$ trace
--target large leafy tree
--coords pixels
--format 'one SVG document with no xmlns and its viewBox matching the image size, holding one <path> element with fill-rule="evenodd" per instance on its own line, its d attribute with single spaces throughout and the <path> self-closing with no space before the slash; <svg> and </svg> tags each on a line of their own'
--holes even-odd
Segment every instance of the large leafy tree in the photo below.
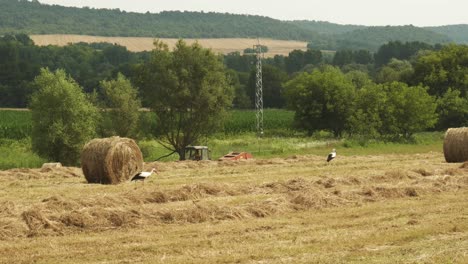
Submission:
<svg viewBox="0 0 468 264">
<path fill-rule="evenodd" d="M 382 125 L 381 134 L 396 136 L 401 136 L 405 138 L 409 138 L 416 132 L 424 131 L 425 129 L 433 127 L 437 123 L 436 104 L 435 98 L 428 94 L 427 88 L 420 86 L 408 86 L 407 84 L 399 82 L 391 82 L 383 85 L 386 94 L 387 100 L 385 104 L 385 110 L 381 118 L 383 122 Z"/>
<path fill-rule="evenodd" d="M 234 71 L 236 70 L 229 69 L 226 72 L 229 85 L 233 87 L 234 91 L 233 106 L 233 108 L 242 109 L 248 109 L 252 107 L 252 103 L 251 98 L 247 95 L 246 86 L 246 85 L 241 84 L 241 82 L 239 76 L 242 75 L 246 75 L 246 74 L 238 72 Z"/>
<path fill-rule="evenodd" d="M 177 152 L 181 160 L 186 159 L 184 150 L 187 145 L 196 144 L 200 138 L 213 132 L 221 125 L 226 108 L 231 106 L 233 92 L 227 81 L 224 66 L 220 57 L 216 56 L 211 50 L 202 47 L 197 43 L 188 46 L 183 40 L 179 40 L 172 53 L 168 50 L 168 45 L 156 40 L 151 59 L 146 63 L 140 65 L 137 70 L 137 81 L 147 99 L 148 104 L 157 115 L 159 131 L 163 139 L 161 143 L 168 149 Z"/>
<path fill-rule="evenodd" d="M 317 130 L 329 130 L 333 132 L 335 136 L 341 136 L 347 126 L 348 119 L 354 111 L 353 107 L 353 103 L 355 95 L 355 88 L 351 80 L 344 75 L 338 68 L 327 66 L 320 70 L 318 68 L 311 73 L 302 73 L 286 83 L 285 88 L 285 93 L 289 107 L 295 111 L 295 121 L 298 127 L 305 129 L 310 134 Z"/>
<path fill-rule="evenodd" d="M 461 96 L 466 96 L 468 93 L 468 46 L 462 45 L 448 45 L 441 50 L 436 52 L 432 52 L 419 57 L 415 63 L 414 68 L 414 75 L 412 80 L 416 84 L 421 83 L 424 85 L 429 87 L 429 92 L 433 95 L 442 96 L 449 88 L 460 91 Z"/>
<path fill-rule="evenodd" d="M 432 50 L 435 48 L 429 44 L 422 42 L 415 41 L 413 42 L 407 42 L 403 43 L 399 41 L 391 41 L 381 46 L 380 46 L 377 52 L 374 56 L 376 65 L 379 66 L 384 65 L 388 63 L 393 59 L 404 60 L 409 60 L 413 56 L 419 52 L 417 51 L 424 50 Z"/>
<path fill-rule="evenodd" d="M 286 70 L 288 73 L 292 73 L 297 72 L 304 68 L 304 66 L 308 65 L 310 64 L 315 65 L 321 62 L 322 58 L 322 54 L 320 50 L 308 49 L 307 51 L 297 50 L 293 50 L 293 51 L 289 53 L 288 57 L 285 58 L 285 64 Z"/>
<path fill-rule="evenodd" d="M 141 102 L 138 96 L 138 91 L 134 88 L 129 80 L 119 73 L 116 79 L 107 81 L 101 81 L 100 85 L 104 94 L 104 106 L 109 109 L 104 114 L 109 118 L 104 118 L 101 124 L 102 134 L 106 136 L 117 135 L 125 137 L 132 137 L 136 136 L 138 123 L 140 114 L 139 109 L 141 106 Z"/>
<path fill-rule="evenodd" d="M 96 122 L 97 118 L 97 110 L 87 99 L 80 86 L 72 79 L 66 75 L 65 71 L 59 70 L 52 72 L 47 69 L 41 69 L 40 74 L 35 78 L 34 83 L 36 90 L 31 97 L 30 108 L 32 112 L 32 144 L 33 150 L 43 157 L 53 161 L 59 161 L 66 165 L 76 165 L 82 149 L 83 145 L 95 135 Z"/>
<path fill-rule="evenodd" d="M 352 114 L 349 119 L 348 127 L 351 134 L 363 136 L 367 138 L 376 138 L 380 136 L 380 132 L 383 124 L 382 117 L 386 110 L 387 95 L 380 85 L 377 85 L 371 82 L 366 82 L 362 87 L 357 90 L 355 104 L 355 110 Z"/>
<path fill-rule="evenodd" d="M 468 126 L 468 96 L 462 97 L 459 90 L 452 90 L 450 87 L 445 94 L 437 100 L 437 112 L 439 115 L 439 121 L 437 125 L 437 129 L 445 129 L 451 127 L 457 127 Z"/>
<path fill-rule="evenodd" d="M 391 59 L 389 63 L 381 68 L 376 75 L 376 83 L 384 83 L 396 81 L 405 82 L 410 80 L 413 73 L 413 67 L 409 61 L 404 61 L 396 59 Z"/>
</svg>

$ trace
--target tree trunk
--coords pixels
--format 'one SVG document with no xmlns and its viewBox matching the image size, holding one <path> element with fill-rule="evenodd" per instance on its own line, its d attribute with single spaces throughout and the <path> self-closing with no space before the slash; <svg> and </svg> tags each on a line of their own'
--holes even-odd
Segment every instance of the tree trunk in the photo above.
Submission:
<svg viewBox="0 0 468 264">
<path fill-rule="evenodd" d="M 185 153 L 185 149 L 178 149 L 177 152 L 179 155 L 179 160 L 186 160 Z"/>
</svg>

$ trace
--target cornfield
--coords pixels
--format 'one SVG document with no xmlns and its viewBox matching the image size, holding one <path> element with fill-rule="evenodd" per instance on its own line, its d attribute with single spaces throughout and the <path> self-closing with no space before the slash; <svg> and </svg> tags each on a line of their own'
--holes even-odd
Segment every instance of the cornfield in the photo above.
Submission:
<svg viewBox="0 0 468 264">
<path fill-rule="evenodd" d="M 32 127 L 32 114 L 28 111 L 22 111 L 0 110 L 0 138 L 13 139 L 20 139 L 28 137 L 31 135 Z M 287 135 L 294 133 L 295 131 L 293 127 L 294 112 L 285 110 L 275 109 L 266 109 L 264 112 L 264 130 L 266 134 Z M 254 110 L 233 110 L 229 112 L 228 117 L 224 123 L 223 132 L 228 135 L 250 132 L 256 132 L 256 118 Z M 149 133 L 145 127 L 149 124 L 142 122 L 140 131 L 144 132 L 145 135 Z"/>
<path fill-rule="evenodd" d="M 31 119 L 32 115 L 30 111 L 20 111 L 0 110 L 0 138 L 13 139 L 20 139 L 28 137 L 31 135 L 32 123 Z"/>
</svg>

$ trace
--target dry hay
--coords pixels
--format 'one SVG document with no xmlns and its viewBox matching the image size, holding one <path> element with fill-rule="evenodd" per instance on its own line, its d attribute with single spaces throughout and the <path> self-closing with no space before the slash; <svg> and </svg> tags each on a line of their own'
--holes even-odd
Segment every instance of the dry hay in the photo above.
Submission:
<svg viewBox="0 0 468 264">
<path fill-rule="evenodd" d="M 41 169 L 53 168 L 57 168 L 62 167 L 62 164 L 59 162 L 55 162 L 53 163 L 44 163 L 41 167 Z"/>
<path fill-rule="evenodd" d="M 72 167 L 58 167 L 56 168 L 51 168 L 19 169 L 11 169 L 3 171 L 0 171 L 0 178 L 3 180 L 9 179 L 10 183 L 16 180 L 35 180 L 40 179 L 63 178 L 67 178 L 84 177 L 80 168 Z"/>
<path fill-rule="evenodd" d="M 415 197 L 419 196 L 419 193 L 417 189 L 413 187 L 397 187 L 375 186 L 372 186 L 368 187 L 364 187 L 360 193 L 360 194 L 364 196 L 373 199 L 365 199 L 368 200 L 374 200 L 374 202 L 376 198 L 391 199 L 407 197 Z"/>
<path fill-rule="evenodd" d="M 427 170 L 423 168 L 420 168 L 413 171 L 419 174 L 424 177 L 430 176 L 434 175 L 434 173 Z"/>
<path fill-rule="evenodd" d="M 21 237 L 25 233 L 27 228 L 25 227 L 24 223 L 23 223 L 19 221 L 15 218 L 1 218 L 0 221 L 0 240 L 3 240 L 14 237 Z"/>
<path fill-rule="evenodd" d="M 115 37 L 95 36 L 81 35 L 59 34 L 53 35 L 30 35 L 36 45 L 41 46 L 55 45 L 64 46 L 73 43 L 88 42 L 86 43 L 101 42 L 105 42 L 125 46 L 128 50 L 136 52 L 147 51 L 154 49 L 154 37 Z M 250 48 L 257 43 L 257 38 L 228 38 L 188 39 L 183 40 L 189 45 L 197 42 L 203 47 L 212 49 L 216 53 L 226 54 L 237 51 L 242 53 L 246 48 Z M 258 40 L 264 45 L 268 47 L 268 50 L 265 54 L 266 57 L 273 57 L 276 55 L 287 55 L 294 50 L 307 50 L 307 42 L 288 40 L 279 40 L 264 38 Z M 174 48 L 179 39 L 177 38 L 158 38 L 168 45 L 170 49 Z"/>
<path fill-rule="evenodd" d="M 27 236 L 31 237 L 39 235 L 44 235 L 48 234 L 61 233 L 61 228 L 58 227 L 56 223 L 47 218 L 47 213 L 40 209 L 35 207 L 26 211 L 24 211 L 21 215 L 29 230 Z"/>
<path fill-rule="evenodd" d="M 318 189 L 312 188 L 305 191 L 298 192 L 292 195 L 290 201 L 293 205 L 293 208 L 297 210 L 316 209 L 320 209 L 324 208 L 337 206 L 344 203 L 344 200 L 332 193 L 323 192 Z"/>
<path fill-rule="evenodd" d="M 4 221 L 0 221 L 0 239 L 22 236 L 41 236 L 58 235 L 86 231 L 101 231 L 117 228 L 130 228 L 147 225 L 175 223 L 182 224 L 269 217 L 295 211 L 319 210 L 327 208 L 380 200 L 397 199 L 407 197 L 415 197 L 430 192 L 436 192 L 437 188 L 428 188 L 421 185 L 415 187 L 405 186 L 395 187 L 391 185 L 369 186 L 343 192 L 337 191 L 325 185 L 340 183 L 332 178 L 325 178 L 320 181 L 314 180 L 308 181 L 301 178 L 297 178 L 286 181 L 278 181 L 251 186 L 238 186 L 219 184 L 198 183 L 171 190 L 153 190 L 137 189 L 127 192 L 104 196 L 99 194 L 89 197 L 72 199 L 57 195 L 44 199 L 39 204 L 34 204 L 20 214 L 16 214 L 15 204 L 3 203 Z M 229 196 L 231 192 L 241 196 L 247 193 L 256 195 L 262 189 L 270 194 L 268 199 L 261 198 L 241 203 L 217 202 L 217 199 L 207 199 L 205 198 Z M 463 186 L 468 186 L 468 177 L 464 177 L 464 181 L 453 182 Z M 459 177 L 445 177 L 444 180 L 463 180 Z M 23 220 L 15 224 L 12 217 L 19 217 Z M 435 182 L 433 178 L 420 178 L 424 181 Z M 222 197 L 221 201 L 230 201 Z"/>
<path fill-rule="evenodd" d="M 16 210 L 16 208 L 15 204 L 11 201 L 5 201 L 0 203 L 0 217 L 9 216 L 14 215 Z"/>
<path fill-rule="evenodd" d="M 468 161 L 468 127 L 464 127 L 460 128 L 449 128 L 446 133 L 445 136 L 443 147 L 445 159 L 448 162 L 461 162 Z"/>
<path fill-rule="evenodd" d="M 88 183 L 117 184 L 126 181 L 139 172 L 143 171 L 143 156 L 138 146 L 133 139 L 117 137 L 110 137 L 112 138 L 93 139 L 84 146 L 81 156 L 81 163 L 83 172 Z"/>
<path fill-rule="evenodd" d="M 463 163 L 460 167 L 462 169 L 468 169 L 468 161 L 467 161 Z"/>
</svg>

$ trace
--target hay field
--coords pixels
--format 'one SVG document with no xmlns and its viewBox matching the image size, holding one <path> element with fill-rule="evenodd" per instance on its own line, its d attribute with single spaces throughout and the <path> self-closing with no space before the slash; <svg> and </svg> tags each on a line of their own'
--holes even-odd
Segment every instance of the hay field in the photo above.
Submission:
<svg viewBox="0 0 468 264">
<path fill-rule="evenodd" d="M 34 44 L 41 46 L 54 45 L 63 46 L 72 43 L 85 42 L 89 43 L 96 42 L 102 42 L 115 43 L 127 47 L 128 50 L 136 52 L 143 51 L 148 51 L 153 49 L 153 43 L 156 38 L 140 37 L 107 37 L 80 35 L 30 35 L 31 39 L 36 43 Z M 197 41 L 205 48 L 211 48 L 214 52 L 219 53 L 226 54 L 234 51 L 238 51 L 242 53 L 244 49 L 253 47 L 253 45 L 257 44 L 257 39 L 239 38 L 220 38 L 216 39 L 184 39 L 189 45 Z M 288 55 L 288 53 L 295 49 L 306 50 L 307 42 L 267 39 L 260 39 L 260 43 L 267 46 L 269 50 L 265 55 L 267 57 L 272 57 L 275 55 Z M 169 45 L 171 50 L 179 39 L 170 38 L 161 38 L 161 40 Z"/>
<path fill-rule="evenodd" d="M 0 263 L 263 263 L 468 263 L 468 164 L 445 163 L 442 151 L 408 155 L 340 156 L 330 164 L 324 163 L 324 157 L 312 155 L 237 162 L 187 162 L 145 163 L 146 170 L 156 165 L 161 172 L 144 183 L 128 183 L 110 186 L 87 184 L 79 168 L 15 169 L 0 172 Z"/>
</svg>

